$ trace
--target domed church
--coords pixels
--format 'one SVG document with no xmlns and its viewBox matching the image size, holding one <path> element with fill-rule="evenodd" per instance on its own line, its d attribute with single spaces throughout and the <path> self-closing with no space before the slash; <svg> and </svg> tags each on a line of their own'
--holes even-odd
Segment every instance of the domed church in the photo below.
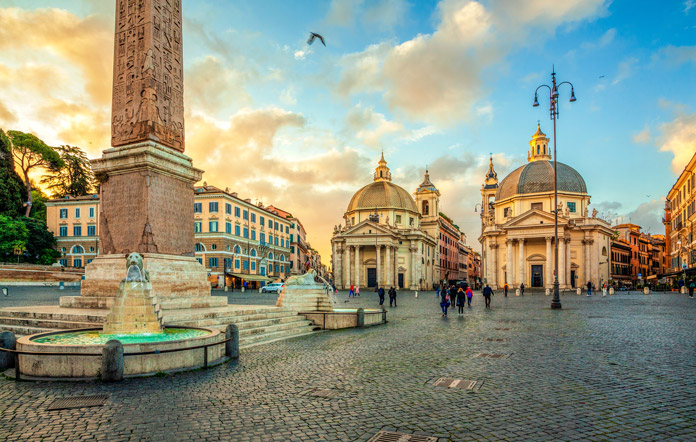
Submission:
<svg viewBox="0 0 696 442">
<path fill-rule="evenodd" d="M 481 217 L 482 231 L 479 241 L 482 246 L 482 273 L 492 288 L 500 288 L 506 283 L 513 289 L 524 283 L 526 287 L 553 288 L 554 274 L 554 168 L 549 145 L 549 140 L 539 127 L 529 143 L 528 163 L 514 170 L 499 183 L 491 158 L 481 191 L 482 199 L 482 210 Z M 590 197 L 583 177 L 573 168 L 557 161 L 558 175 L 558 187 L 559 285 L 562 290 L 586 285 L 589 280 L 598 287 L 610 278 L 610 240 L 612 232 L 608 223 L 596 217 L 596 209 L 589 214 Z"/>
<path fill-rule="evenodd" d="M 437 239 L 426 233 L 421 226 L 423 216 L 410 192 L 391 182 L 391 174 L 383 153 L 374 174 L 373 182 L 363 187 L 353 195 L 343 216 L 345 225 L 335 226 L 332 241 L 332 263 L 334 282 L 338 288 L 347 289 L 352 284 L 362 288 L 380 286 L 416 290 L 432 286 L 437 277 L 435 269 L 437 244 Z M 431 211 L 428 203 L 421 205 L 423 210 Z M 432 210 L 437 213 L 437 199 Z"/>
</svg>

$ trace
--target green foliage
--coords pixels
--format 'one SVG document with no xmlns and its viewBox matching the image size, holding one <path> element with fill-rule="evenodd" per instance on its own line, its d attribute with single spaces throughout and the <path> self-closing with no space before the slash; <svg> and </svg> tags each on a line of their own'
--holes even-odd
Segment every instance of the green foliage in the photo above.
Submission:
<svg viewBox="0 0 696 442">
<path fill-rule="evenodd" d="M 50 191 L 55 198 L 61 198 L 67 196 L 77 197 L 93 193 L 95 189 L 95 178 L 89 161 L 86 155 L 79 147 L 66 145 L 55 149 L 63 162 L 63 166 L 59 169 L 51 170 L 40 183 L 47 185 L 46 189 Z"/>
<path fill-rule="evenodd" d="M 15 170 L 10 141 L 2 129 L 0 129 L 0 214 L 14 218 L 22 214 L 23 210 L 22 205 L 27 199 L 26 190 L 21 179 Z"/>
<path fill-rule="evenodd" d="M 33 182 L 31 187 L 33 187 L 31 192 L 33 201 L 30 216 L 32 218 L 46 223 L 46 211 L 47 211 L 45 202 L 48 200 L 48 196 L 42 192 L 39 188 L 34 188 Z"/>
<path fill-rule="evenodd" d="M 16 220 L 23 223 L 29 235 L 26 247 L 27 256 L 26 262 L 45 264 L 53 264 L 60 255 L 56 248 L 56 240 L 52 233 L 48 231 L 45 223 L 32 217 L 23 217 Z"/>
<path fill-rule="evenodd" d="M 17 247 L 26 249 L 28 238 L 29 240 L 29 232 L 27 228 L 22 222 L 0 214 L 0 260 L 7 262 L 17 260 L 13 250 Z"/>
</svg>

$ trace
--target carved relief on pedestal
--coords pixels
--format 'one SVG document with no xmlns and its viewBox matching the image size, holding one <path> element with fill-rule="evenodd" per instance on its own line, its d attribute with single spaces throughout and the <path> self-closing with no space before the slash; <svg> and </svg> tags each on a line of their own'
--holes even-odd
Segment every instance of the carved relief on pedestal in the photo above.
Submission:
<svg viewBox="0 0 696 442">
<path fill-rule="evenodd" d="M 181 0 L 117 0 L 112 116 L 112 146 L 118 146 L 151 140 L 181 152 L 184 147 L 183 68 Z"/>
</svg>

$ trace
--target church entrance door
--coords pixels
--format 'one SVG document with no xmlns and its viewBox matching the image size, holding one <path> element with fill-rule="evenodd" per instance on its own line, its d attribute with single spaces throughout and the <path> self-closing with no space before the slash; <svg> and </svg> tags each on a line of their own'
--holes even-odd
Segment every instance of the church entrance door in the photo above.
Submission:
<svg viewBox="0 0 696 442">
<path fill-rule="evenodd" d="M 576 274 L 575 270 L 571 270 L 570 275 L 571 281 L 571 287 L 574 288 L 576 287 L 575 281 L 576 279 Z"/>
<path fill-rule="evenodd" d="M 368 287 L 375 287 L 377 283 L 376 272 L 376 268 L 367 268 L 367 281 Z"/>
<path fill-rule="evenodd" d="M 404 275 L 403 273 L 399 273 L 398 276 L 398 287 L 401 289 L 405 288 L 404 287 Z"/>
<path fill-rule="evenodd" d="M 543 265 L 532 265 L 531 267 L 532 269 L 531 287 L 543 287 Z"/>
</svg>

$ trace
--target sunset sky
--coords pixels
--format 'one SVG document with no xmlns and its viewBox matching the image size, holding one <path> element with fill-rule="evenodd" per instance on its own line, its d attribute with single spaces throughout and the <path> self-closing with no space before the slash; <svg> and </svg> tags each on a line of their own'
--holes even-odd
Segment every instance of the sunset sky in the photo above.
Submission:
<svg viewBox="0 0 696 442">
<path fill-rule="evenodd" d="M 578 102 L 568 103 L 570 89 L 562 89 L 558 137 L 558 160 L 574 167 L 585 177 L 594 208 L 605 216 L 638 223 L 651 233 L 665 233 L 660 220 L 665 195 L 696 149 L 696 0 L 630 1 L 576 0 L 427 1 L 385 0 L 281 1 L 259 0 L 184 0 L 184 29 L 186 149 L 208 184 L 237 191 L 241 197 L 279 206 L 301 218 L 311 243 L 329 263 L 332 227 L 339 223 L 353 193 L 371 180 L 382 149 L 396 183 L 413 193 L 428 165 L 433 183 L 440 189 L 442 209 L 466 232 L 469 244 L 479 250 L 480 221 L 474 209 L 491 152 L 500 179 L 525 162 L 528 143 L 540 119 L 542 131 L 551 134 L 547 92 L 542 92 L 538 109 L 531 106 L 537 85 L 549 82 L 553 64 L 560 79 L 573 82 Z M 105 0 L 0 0 L 0 127 L 32 132 L 50 144 L 80 145 L 93 159 L 109 146 L 111 85 L 115 1 Z M 328 47 L 305 44 L 310 30 L 324 35 Z"/>
</svg>

